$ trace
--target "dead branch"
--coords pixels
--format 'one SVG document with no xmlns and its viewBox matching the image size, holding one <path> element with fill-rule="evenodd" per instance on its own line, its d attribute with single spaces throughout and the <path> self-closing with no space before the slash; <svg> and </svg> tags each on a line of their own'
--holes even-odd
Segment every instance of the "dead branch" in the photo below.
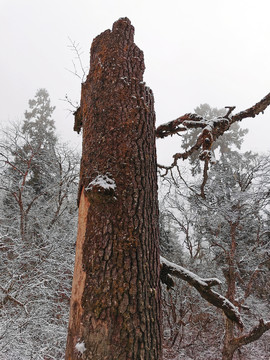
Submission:
<svg viewBox="0 0 270 360">
<path fill-rule="evenodd" d="M 198 291 L 203 298 L 216 307 L 222 310 L 227 317 L 232 321 L 236 323 L 241 330 L 243 326 L 240 314 L 237 309 L 228 299 L 221 295 L 211 289 L 213 286 L 221 284 L 220 280 L 216 278 L 205 279 L 201 278 L 195 274 L 188 270 L 169 261 L 162 257 L 161 258 L 161 273 L 160 275 L 161 281 L 171 288 L 175 285 L 170 275 L 186 281 Z"/>
<path fill-rule="evenodd" d="M 232 123 L 234 122 L 244 120 L 242 119 L 247 118 L 252 117 L 253 118 L 261 113 L 263 114 L 266 109 L 270 104 L 270 93 L 269 93 L 261 100 L 253 106 L 233 116 L 232 117 Z"/>
<path fill-rule="evenodd" d="M 259 339 L 266 331 L 270 330 L 270 321 L 264 321 L 263 319 L 259 319 L 259 324 L 254 327 L 253 328 L 250 332 L 237 338 L 233 338 L 232 342 L 239 347 L 245 345 L 246 345 Z"/>
<path fill-rule="evenodd" d="M 83 64 L 81 57 L 83 52 L 81 51 L 79 43 L 77 43 L 74 41 L 69 37 L 68 38 L 70 43 L 71 44 L 67 46 L 75 53 L 76 59 L 77 61 L 78 59 L 80 71 L 82 75 L 79 74 L 77 70 L 76 65 L 74 61 L 72 61 L 74 70 L 73 71 L 68 69 L 65 70 L 67 70 L 79 78 L 80 78 L 82 83 L 85 81 L 86 75 L 86 70 Z"/>
<path fill-rule="evenodd" d="M 196 114 L 195 114 L 188 113 L 176 119 L 165 124 L 159 126 L 156 130 L 156 137 L 159 138 L 163 138 L 177 133 L 182 131 L 186 131 L 188 127 L 190 127 L 188 123 L 187 122 L 187 126 L 183 126 L 181 127 L 185 121 L 193 121 L 198 123 L 198 127 L 202 127 L 202 122 L 204 118 Z"/>
<path fill-rule="evenodd" d="M 270 256 L 268 256 L 268 258 L 257 265 L 257 267 L 253 272 L 251 275 L 247 285 L 246 284 L 246 289 L 242 299 L 240 302 L 241 306 L 244 304 L 245 300 L 249 297 L 252 292 L 252 288 L 259 274 L 262 270 L 263 265 L 270 264 Z M 240 278 L 240 275 L 239 276 Z"/>
<path fill-rule="evenodd" d="M 186 130 L 192 128 L 201 128 L 203 129 L 196 142 L 190 149 L 182 153 L 177 153 L 173 156 L 174 160 L 171 165 L 166 167 L 159 166 L 164 169 L 172 169 L 177 163 L 178 159 L 186 159 L 197 150 L 202 149 L 200 156 L 201 161 L 207 159 L 211 161 L 211 148 L 213 143 L 228 130 L 233 123 L 251 117 L 253 118 L 263 112 L 270 104 L 270 93 L 253 106 L 243 111 L 231 116 L 232 111 L 236 108 L 233 106 L 227 106 L 228 110 L 227 114 L 225 116 L 214 119 L 208 120 L 196 114 L 189 113 L 165 124 L 159 126 L 156 130 L 156 138 L 163 138 Z"/>
</svg>

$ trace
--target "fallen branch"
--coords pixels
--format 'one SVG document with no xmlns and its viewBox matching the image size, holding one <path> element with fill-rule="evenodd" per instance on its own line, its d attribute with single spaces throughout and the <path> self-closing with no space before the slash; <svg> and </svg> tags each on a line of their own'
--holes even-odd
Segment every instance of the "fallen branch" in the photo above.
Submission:
<svg viewBox="0 0 270 360">
<path fill-rule="evenodd" d="M 188 270 L 169 261 L 162 257 L 161 258 L 161 272 L 160 277 L 162 282 L 164 283 L 170 288 L 174 287 L 174 283 L 170 275 L 186 281 L 198 291 L 203 298 L 216 307 L 221 309 L 224 313 L 229 319 L 237 324 L 240 329 L 242 329 L 243 325 L 240 314 L 235 306 L 227 299 L 223 296 L 212 290 L 211 287 L 221 284 L 221 282 L 219 279 L 215 278 L 204 279 L 195 274 Z"/>
</svg>

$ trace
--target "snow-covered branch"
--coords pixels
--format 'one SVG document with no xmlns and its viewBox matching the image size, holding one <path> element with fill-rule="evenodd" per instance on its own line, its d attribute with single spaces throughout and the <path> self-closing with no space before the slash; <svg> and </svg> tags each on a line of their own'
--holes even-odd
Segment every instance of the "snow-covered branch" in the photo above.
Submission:
<svg viewBox="0 0 270 360">
<path fill-rule="evenodd" d="M 211 148 L 213 143 L 230 128 L 233 123 L 237 122 L 249 117 L 253 118 L 263 112 L 270 104 L 270 93 L 253 106 L 232 116 L 231 113 L 235 107 L 225 107 L 229 109 L 225 116 L 215 118 L 215 119 L 208 120 L 196 114 L 189 113 L 165 124 L 159 126 L 156 130 L 156 138 L 163 138 L 180 132 L 185 131 L 189 128 L 202 128 L 202 131 L 198 137 L 194 145 L 192 146 L 186 151 L 182 153 L 177 153 L 173 156 L 174 160 L 170 166 L 163 166 L 159 165 L 159 167 L 167 170 L 172 168 L 177 165 L 178 159 L 186 159 L 196 151 L 202 149 L 200 156 L 200 159 L 204 161 L 207 159 L 211 161 Z"/>
<path fill-rule="evenodd" d="M 198 291 L 203 298 L 216 307 L 221 309 L 228 318 L 234 322 L 241 328 L 243 328 L 243 325 L 240 314 L 235 306 L 227 299 L 223 296 L 216 292 L 212 290 L 213 286 L 221 284 L 220 280 L 216 278 L 211 278 L 205 279 L 200 277 L 192 272 L 161 257 L 161 281 L 169 287 L 173 287 L 174 283 L 170 275 L 186 281 Z"/>
<path fill-rule="evenodd" d="M 270 105 L 270 93 L 269 93 L 261 100 L 253 106 L 235 115 L 231 117 L 232 122 L 241 121 L 242 119 L 251 117 L 253 118 L 261 113 L 264 113 L 265 109 Z"/>
<path fill-rule="evenodd" d="M 163 138 L 177 133 L 182 131 L 186 131 L 188 128 L 199 127 L 204 127 L 204 118 L 196 114 L 195 114 L 188 113 L 176 119 L 165 124 L 160 125 L 156 130 L 156 137 L 159 138 Z M 185 123 L 185 125 L 182 124 Z"/>
</svg>

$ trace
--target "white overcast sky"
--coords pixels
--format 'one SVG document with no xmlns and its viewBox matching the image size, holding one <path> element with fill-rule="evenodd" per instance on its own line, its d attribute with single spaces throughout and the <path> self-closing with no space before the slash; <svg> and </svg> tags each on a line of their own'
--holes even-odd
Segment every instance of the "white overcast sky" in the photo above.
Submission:
<svg viewBox="0 0 270 360">
<path fill-rule="evenodd" d="M 236 111 L 241 111 L 253 105 L 270 92 L 270 0 L 166 0 L 35 0 L 0 0 L 0 31 L 1 43 L 0 70 L 1 74 L 0 89 L 0 119 L 3 124 L 22 119 L 30 98 L 33 98 L 38 88 L 46 88 L 50 94 L 53 105 L 56 105 L 55 118 L 58 133 L 66 140 L 75 145 L 81 143 L 81 137 L 73 132 L 73 117 L 65 110 L 68 106 L 62 100 L 66 93 L 74 102 L 80 98 L 80 80 L 65 69 L 73 69 L 72 61 L 75 57 L 68 47 L 70 38 L 78 43 L 83 51 L 82 60 L 88 67 L 90 46 L 93 38 L 110 27 L 117 18 L 128 16 L 135 27 L 135 42 L 144 51 L 146 68 L 145 80 L 154 92 L 157 118 L 157 125 L 172 120 L 185 113 L 192 112 L 198 104 L 207 103 L 213 107 L 236 106 Z M 267 110 L 264 115 L 254 119 L 243 121 L 243 126 L 250 129 L 244 145 L 244 150 L 269 151 L 270 111 Z M 167 161 L 168 144 L 159 148 L 160 163 Z M 177 151 L 175 140 L 171 152 Z"/>
</svg>

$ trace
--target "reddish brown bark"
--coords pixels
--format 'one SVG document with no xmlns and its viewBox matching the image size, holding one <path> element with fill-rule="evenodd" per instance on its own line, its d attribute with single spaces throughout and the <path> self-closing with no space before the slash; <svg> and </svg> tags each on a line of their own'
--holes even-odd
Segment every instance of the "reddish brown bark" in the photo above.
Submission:
<svg viewBox="0 0 270 360">
<path fill-rule="evenodd" d="M 83 148 L 79 194 L 79 224 L 68 336 L 66 352 L 66 360 L 77 359 L 113 360 L 136 359 L 161 359 L 161 327 L 159 269 L 157 181 L 156 174 L 155 131 L 155 117 L 152 91 L 143 84 L 144 61 L 142 51 L 133 43 L 134 29 L 128 18 L 123 18 L 114 23 L 112 31 L 108 30 L 94 39 L 91 49 L 91 58 L 90 71 L 86 81 L 82 86 L 81 106 L 76 115 L 75 131 L 83 127 Z"/>
<path fill-rule="evenodd" d="M 253 118 L 265 111 L 270 104 L 270 93 L 253 106 L 245 110 L 234 115 L 230 115 L 235 108 L 230 106 L 224 107 L 229 109 L 225 116 L 209 121 L 196 114 L 188 113 L 176 119 L 165 124 L 160 125 L 156 130 L 156 138 L 163 138 L 186 130 L 192 128 L 201 128 L 202 130 L 195 143 L 191 148 L 182 153 L 177 153 L 173 155 L 174 160 L 170 166 L 165 166 L 159 165 L 159 167 L 168 171 L 169 170 L 176 166 L 179 159 L 183 159 L 184 160 L 188 158 L 196 151 L 201 149 L 200 160 L 211 160 L 211 148 L 213 143 L 228 130 L 233 123 L 251 117 Z"/>
</svg>

